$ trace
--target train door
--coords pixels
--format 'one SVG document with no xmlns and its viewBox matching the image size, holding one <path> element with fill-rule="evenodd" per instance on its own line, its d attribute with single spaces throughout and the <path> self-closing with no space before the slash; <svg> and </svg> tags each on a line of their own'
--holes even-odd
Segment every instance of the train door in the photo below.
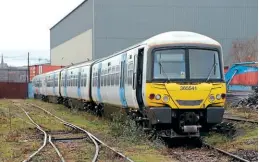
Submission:
<svg viewBox="0 0 259 162">
<path fill-rule="evenodd" d="M 46 96 L 47 89 L 48 87 L 46 86 L 48 86 L 47 82 L 48 84 L 48 79 L 46 75 L 44 76 L 43 89 L 42 87 L 43 91 L 43 95 Z"/>
<path fill-rule="evenodd" d="M 101 86 L 100 88 L 101 80 L 101 73 L 102 65 L 101 61 L 98 65 L 97 76 L 97 94 L 98 100 L 101 104 L 102 102 L 101 89 L 100 90 Z"/>
<path fill-rule="evenodd" d="M 139 108 L 141 109 L 139 110 L 143 110 L 144 105 L 142 95 L 142 85 L 143 69 L 143 62 L 144 48 L 140 48 L 142 49 L 138 49 L 138 53 L 139 54 L 135 55 L 136 68 L 134 74 L 133 85 L 133 89 L 137 90 L 136 91 L 136 96 Z"/>
<path fill-rule="evenodd" d="M 59 96 L 63 96 L 61 94 L 61 86 L 65 86 L 63 84 L 63 78 L 62 69 L 60 72 L 59 70 L 58 77 L 59 75 L 58 79 L 59 77 L 58 82 L 58 86 Z"/>
<path fill-rule="evenodd" d="M 137 66 L 138 54 L 138 50 L 134 50 L 133 59 L 134 68 L 133 71 L 133 76 L 132 91 L 132 95 L 133 103 L 135 108 L 139 108 L 139 107 L 136 95 L 136 88 L 137 72 Z"/>
<path fill-rule="evenodd" d="M 53 90 L 52 88 L 53 96 L 57 95 L 55 93 L 55 87 L 56 75 L 57 74 L 53 73 L 53 77 L 52 86 Z"/>
<path fill-rule="evenodd" d="M 66 68 L 65 73 L 65 79 L 64 92 L 64 96 L 67 97 L 67 84 L 68 84 L 67 80 L 67 76 L 68 70 Z"/>
<path fill-rule="evenodd" d="M 81 87 L 81 72 L 82 68 L 81 66 L 78 70 L 77 86 L 77 95 L 81 100 L 83 95 L 84 96 L 85 95 L 81 93 L 81 91 L 83 87 Z"/>
<path fill-rule="evenodd" d="M 126 69 L 126 58 L 127 56 L 125 52 L 123 55 L 122 53 L 121 66 L 120 85 L 120 100 L 123 108 L 126 108 L 127 106 L 127 104 L 125 94 L 125 85 Z"/>
</svg>

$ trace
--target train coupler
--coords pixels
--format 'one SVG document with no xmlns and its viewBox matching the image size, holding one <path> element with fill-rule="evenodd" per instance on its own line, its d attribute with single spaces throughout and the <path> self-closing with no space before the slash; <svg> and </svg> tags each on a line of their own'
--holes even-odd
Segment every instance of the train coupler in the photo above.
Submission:
<svg viewBox="0 0 259 162">
<path fill-rule="evenodd" d="M 183 132 L 186 133 L 198 133 L 200 128 L 202 127 L 199 125 L 186 125 L 182 127 Z"/>
<path fill-rule="evenodd" d="M 200 137 L 200 133 L 199 131 L 194 133 L 188 133 L 180 134 L 176 133 L 173 129 L 169 129 L 165 130 L 161 130 L 157 132 L 158 136 L 162 137 L 171 138 L 181 138 L 190 137 L 188 138 L 196 137 Z"/>
</svg>

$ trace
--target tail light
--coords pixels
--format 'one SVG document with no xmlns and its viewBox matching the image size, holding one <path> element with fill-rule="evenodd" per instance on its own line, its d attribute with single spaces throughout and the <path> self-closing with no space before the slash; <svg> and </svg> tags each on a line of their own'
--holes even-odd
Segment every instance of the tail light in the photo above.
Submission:
<svg viewBox="0 0 259 162">
<path fill-rule="evenodd" d="M 155 94 L 150 94 L 149 97 L 152 101 L 155 97 Z"/>
</svg>

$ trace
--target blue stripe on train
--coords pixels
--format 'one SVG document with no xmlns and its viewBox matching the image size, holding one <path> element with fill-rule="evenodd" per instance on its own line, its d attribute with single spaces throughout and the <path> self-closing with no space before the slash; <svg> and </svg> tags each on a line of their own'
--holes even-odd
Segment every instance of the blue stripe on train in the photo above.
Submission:
<svg viewBox="0 0 259 162">
<path fill-rule="evenodd" d="M 127 106 L 126 97 L 125 99 L 125 94 L 124 83 L 125 85 L 124 80 L 123 83 L 122 85 L 122 79 L 123 81 L 124 79 L 125 73 L 123 77 L 119 77 L 121 78 L 120 81 L 120 87 L 119 91 L 121 104 L 122 104 L 123 108 L 126 108 Z M 121 74 L 122 76 L 122 71 L 124 70 L 125 64 L 126 60 L 125 62 L 126 58 L 126 54 L 122 54 L 121 61 L 125 63 L 123 65 L 124 67 L 121 67 L 121 71 L 122 69 Z M 122 64 L 120 65 L 122 66 Z"/>
<path fill-rule="evenodd" d="M 65 97 L 67 97 L 67 69 L 65 72 L 65 80 L 64 93 Z"/>
<path fill-rule="evenodd" d="M 78 83 L 77 90 L 77 94 L 80 99 L 82 98 L 81 93 L 81 68 L 79 68 L 79 72 L 80 74 L 78 76 Z"/>
<path fill-rule="evenodd" d="M 100 85 L 101 73 L 102 63 L 99 63 L 98 68 L 98 81 L 97 86 L 98 84 L 97 89 L 97 93 L 98 101 L 101 102 L 102 102 L 102 99 L 100 89 Z"/>
</svg>

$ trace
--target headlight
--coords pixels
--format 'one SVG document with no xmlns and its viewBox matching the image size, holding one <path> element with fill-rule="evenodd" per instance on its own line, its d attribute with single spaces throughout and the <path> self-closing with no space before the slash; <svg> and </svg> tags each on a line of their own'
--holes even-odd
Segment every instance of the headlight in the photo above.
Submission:
<svg viewBox="0 0 259 162">
<path fill-rule="evenodd" d="M 219 94 L 217 94 L 216 97 L 217 100 L 220 100 L 221 99 L 221 95 Z"/>
<path fill-rule="evenodd" d="M 169 98 L 166 94 L 163 98 L 163 102 L 167 103 L 169 100 Z"/>
<path fill-rule="evenodd" d="M 211 94 L 209 98 L 212 103 L 215 99 L 216 98 L 212 95 Z"/>
<path fill-rule="evenodd" d="M 161 95 L 158 94 L 155 96 L 156 100 L 160 100 L 161 99 Z"/>
</svg>

